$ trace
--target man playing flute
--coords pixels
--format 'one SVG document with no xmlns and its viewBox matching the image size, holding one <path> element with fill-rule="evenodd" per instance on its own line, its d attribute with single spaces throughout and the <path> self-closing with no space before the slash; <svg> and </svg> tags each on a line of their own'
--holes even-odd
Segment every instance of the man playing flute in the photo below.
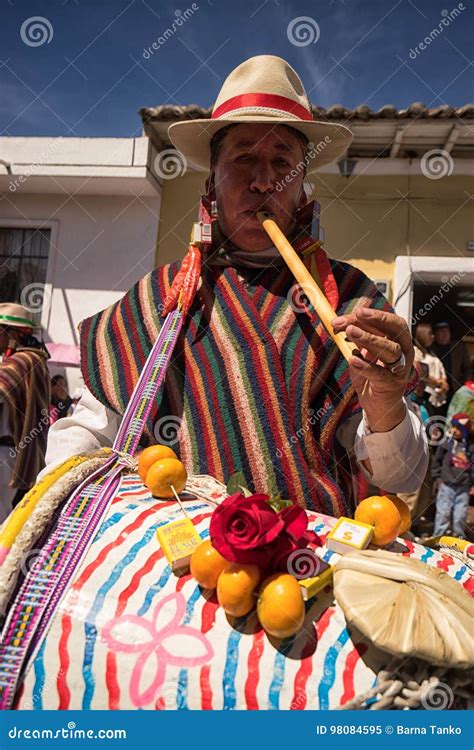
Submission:
<svg viewBox="0 0 474 750">
<path fill-rule="evenodd" d="M 236 471 L 243 471 L 249 490 L 288 497 L 308 508 L 337 516 L 349 514 L 353 508 L 353 468 L 358 467 L 370 483 L 392 493 L 417 491 L 425 476 L 429 451 L 420 421 L 405 398 L 413 379 L 414 351 L 407 323 L 392 311 L 388 302 L 363 273 L 345 262 L 330 259 L 316 241 L 306 256 L 301 249 L 301 215 L 307 199 L 304 189 L 305 174 L 344 155 L 353 137 L 343 125 L 315 121 L 302 82 L 291 66 L 281 58 L 265 54 L 245 61 L 229 74 L 220 92 L 210 119 L 178 122 L 169 127 L 169 138 L 189 162 L 210 169 L 205 188 L 217 211 L 210 252 L 203 256 L 201 279 L 173 358 L 146 427 L 147 442 L 165 442 L 166 424 L 179 426 L 173 446 L 190 474 L 209 474 L 224 482 Z M 87 387 L 73 415 L 56 422 L 49 434 L 47 461 L 50 466 L 77 452 L 112 444 L 121 417 L 162 322 L 163 302 L 180 266 L 180 261 L 159 267 L 143 278 L 120 301 L 81 323 L 82 370 Z M 268 211 L 313 274 L 337 314 L 332 323 L 335 332 L 344 332 L 358 354 L 345 360 L 315 312 L 292 303 L 296 280 L 265 232 L 256 214 Z"/>
</svg>

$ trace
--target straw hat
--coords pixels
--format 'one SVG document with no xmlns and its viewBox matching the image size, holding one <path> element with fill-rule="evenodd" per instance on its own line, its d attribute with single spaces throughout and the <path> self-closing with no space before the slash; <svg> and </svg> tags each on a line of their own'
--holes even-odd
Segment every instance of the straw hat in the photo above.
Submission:
<svg viewBox="0 0 474 750">
<path fill-rule="evenodd" d="M 0 325 L 12 327 L 21 327 L 36 328 L 39 326 L 30 318 L 30 312 L 23 305 L 16 303 L 0 303 Z"/>
<path fill-rule="evenodd" d="M 210 119 L 198 119 L 174 123 L 167 129 L 170 140 L 185 158 L 199 167 L 209 168 L 210 156 L 210 141 L 215 133 L 231 123 L 242 124 L 251 122 L 288 125 L 304 134 L 310 143 L 314 144 L 309 153 L 308 172 L 337 160 L 346 152 L 354 137 L 349 129 L 342 125 L 313 120 L 310 103 L 301 80 L 295 70 L 282 58 L 271 55 L 260 55 L 248 59 L 232 71 L 226 79 L 217 98 Z"/>
</svg>

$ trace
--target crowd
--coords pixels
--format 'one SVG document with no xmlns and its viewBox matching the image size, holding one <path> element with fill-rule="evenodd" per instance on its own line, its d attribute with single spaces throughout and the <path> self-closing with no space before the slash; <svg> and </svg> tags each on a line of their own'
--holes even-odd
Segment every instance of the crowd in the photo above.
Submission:
<svg viewBox="0 0 474 750">
<path fill-rule="evenodd" d="M 444 320 L 432 326 L 428 323 L 418 324 L 414 332 L 415 358 L 419 363 L 420 381 L 410 396 L 414 408 L 425 427 L 430 447 L 430 463 L 422 485 L 418 492 L 403 495 L 403 499 L 408 503 L 414 519 L 413 529 L 417 534 L 440 536 L 450 533 L 458 537 L 464 537 L 467 531 L 466 524 L 470 496 L 474 496 L 474 380 L 473 363 L 463 342 L 453 342 L 450 324 Z"/>
</svg>

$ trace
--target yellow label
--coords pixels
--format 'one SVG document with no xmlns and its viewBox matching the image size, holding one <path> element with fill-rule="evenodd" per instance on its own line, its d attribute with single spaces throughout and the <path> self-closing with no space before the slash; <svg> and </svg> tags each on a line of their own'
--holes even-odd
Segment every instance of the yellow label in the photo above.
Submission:
<svg viewBox="0 0 474 750">
<path fill-rule="evenodd" d="M 157 537 L 166 557 L 171 564 L 191 555 L 196 548 L 201 543 L 201 539 L 192 522 L 189 518 L 183 518 L 169 523 L 156 530 Z"/>
<path fill-rule="evenodd" d="M 333 529 L 329 533 L 327 538 L 339 543 L 351 546 L 357 549 L 364 549 L 369 543 L 373 533 L 372 526 L 349 518 L 341 517 Z"/>
</svg>

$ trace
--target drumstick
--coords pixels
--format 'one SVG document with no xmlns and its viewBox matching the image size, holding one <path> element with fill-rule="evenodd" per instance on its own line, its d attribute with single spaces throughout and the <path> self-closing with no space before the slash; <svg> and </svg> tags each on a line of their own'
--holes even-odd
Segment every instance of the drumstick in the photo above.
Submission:
<svg viewBox="0 0 474 750">
<path fill-rule="evenodd" d="M 265 230 L 285 261 L 318 315 L 325 328 L 347 361 L 353 354 L 353 349 L 350 343 L 346 340 L 344 332 L 335 334 L 330 321 L 337 315 L 322 291 L 277 224 L 267 212 L 259 211 L 257 216 Z"/>
</svg>

